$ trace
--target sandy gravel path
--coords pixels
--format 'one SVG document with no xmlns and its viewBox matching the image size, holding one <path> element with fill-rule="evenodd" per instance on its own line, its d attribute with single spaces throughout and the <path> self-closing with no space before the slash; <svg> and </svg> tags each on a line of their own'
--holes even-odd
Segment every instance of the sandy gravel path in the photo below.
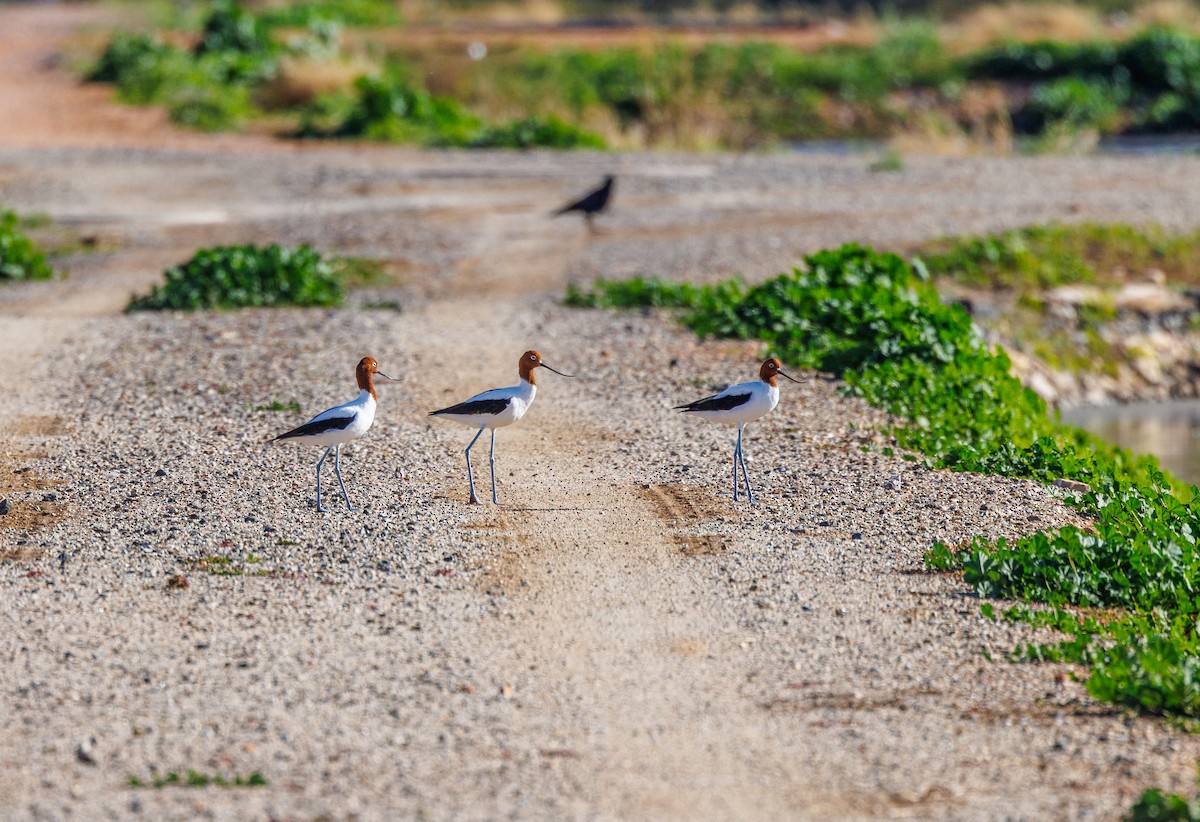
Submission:
<svg viewBox="0 0 1200 822">
<path fill-rule="evenodd" d="M 1072 520 L 1056 493 L 1032 483 L 930 471 L 862 449 L 882 419 L 823 379 L 785 388 L 783 404 L 746 445 L 761 505 L 733 505 L 726 488 L 731 431 L 671 414 L 669 406 L 754 372 L 754 345 L 696 341 L 662 316 L 572 311 L 559 304 L 567 280 L 645 272 L 687 277 L 763 276 L 792 264 L 804 251 L 849 240 L 901 245 L 930 236 L 1045 219 L 1127 219 L 1184 225 L 1200 204 L 1200 173 L 1191 159 L 911 160 L 899 175 L 871 174 L 864 158 L 439 154 L 364 147 L 278 149 L 255 139 L 156 144 L 158 128 L 127 140 L 30 145 L 0 132 L 0 202 L 53 216 L 58 230 L 93 239 L 95 248 L 60 260 L 68 279 L 0 288 L 0 493 L 16 504 L 0 531 L 0 816 L 13 819 L 440 819 L 1117 818 L 1146 785 L 1188 790 L 1200 744 L 1176 730 L 1096 704 L 1062 667 L 1009 665 L 1004 654 L 1035 634 L 984 618 L 956 578 L 920 573 L 922 552 L 932 541 L 1016 535 Z M 201 244 L 245 241 L 311 242 L 329 250 L 387 258 L 398 284 L 356 295 L 346 310 L 123 316 L 123 301 Z M 348 396 L 350 368 L 366 352 L 405 382 L 384 387 L 377 426 L 343 461 L 358 513 L 312 510 L 312 451 L 260 446 L 304 414 L 260 410 L 274 399 L 313 411 Z M 501 506 L 467 506 L 462 450 L 471 432 L 426 416 L 428 410 L 514 377 L 515 357 L 531 344 L 577 381 L 546 374 L 528 419 L 497 436 Z M 620 173 L 617 208 L 596 236 L 545 212 L 613 167 Z M 265 788 L 131 788 L 128 781 L 186 771 L 265 776 Z M 62 26 L 55 12 L 0 8 L 0 57 L 70 94 L 12 54 L 12 14 Z M 400 300 L 404 312 L 363 309 L 373 299 Z M 480 448 L 476 480 L 488 482 Z"/>
</svg>

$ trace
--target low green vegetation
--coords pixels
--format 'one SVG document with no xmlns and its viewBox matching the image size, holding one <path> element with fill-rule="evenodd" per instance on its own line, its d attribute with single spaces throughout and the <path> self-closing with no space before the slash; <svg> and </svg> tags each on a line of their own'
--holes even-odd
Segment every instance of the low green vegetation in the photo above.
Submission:
<svg viewBox="0 0 1200 822">
<path fill-rule="evenodd" d="M 1188 798 L 1173 794 L 1165 794 L 1159 790 L 1154 788 L 1146 790 L 1124 818 L 1125 822 L 1200 822 L 1200 795 Z"/>
<path fill-rule="evenodd" d="M 291 27 L 307 27 L 319 24 L 335 23 L 340 25 L 369 27 L 398 25 L 402 22 L 394 0 L 302 0 L 304 1 L 264 8 L 261 14 L 263 24 L 268 28 Z"/>
<path fill-rule="evenodd" d="M 0 209 L 0 281 L 12 280 L 47 279 L 53 277 L 53 271 L 49 265 L 43 252 L 38 249 L 25 233 L 23 223 L 15 212 Z"/>
<path fill-rule="evenodd" d="M 1153 714 L 1200 719 L 1200 598 L 1194 584 L 1200 576 L 1200 500 L 1193 489 L 1176 488 L 1151 457 L 1138 457 L 1052 419 L 1044 403 L 1009 373 L 1008 357 L 984 344 L 963 308 L 941 302 L 923 266 L 853 245 L 807 257 L 805 267 L 750 288 L 736 282 L 700 287 L 643 281 L 598 283 L 593 292 L 573 291 L 571 302 L 595 306 L 656 304 L 682 306 L 681 320 L 700 335 L 760 339 L 789 363 L 835 373 L 845 379 L 846 389 L 904 420 L 893 432 L 900 446 L 937 467 L 1029 478 L 1048 483 L 1063 479 L 1086 484 L 1088 491 L 1067 497 L 1093 524 L 1087 528 L 1069 527 L 1012 541 L 977 539 L 963 546 L 935 545 L 926 558 L 931 571 L 959 571 L 980 597 L 1024 600 L 1041 605 L 1010 608 L 1004 617 L 1052 625 L 1070 637 L 1059 643 L 1017 649 L 1016 658 L 1068 660 L 1092 666 L 1085 685 L 1095 697 Z"/>
<path fill-rule="evenodd" d="M 176 121 L 199 129 L 236 129 L 252 119 L 266 119 L 271 127 L 308 137 L 351 137 L 453 147 L 588 149 L 604 145 L 742 149 L 814 139 L 880 138 L 901 134 L 958 135 L 1005 145 L 1014 132 L 1031 151 L 1091 146 L 1095 136 L 1193 131 L 1200 125 L 1200 37 L 1178 27 L 1133 28 L 1125 41 L 1002 43 L 961 55 L 927 19 L 884 16 L 866 45 L 833 42 L 811 51 L 774 43 L 664 40 L 596 49 L 569 47 L 546 50 L 531 36 L 510 46 L 471 53 L 452 37 L 395 39 L 360 28 L 403 25 L 394 3 L 372 0 L 339 3 L 328 0 L 246 7 L 233 0 L 192 5 L 173 20 L 190 30 L 149 34 L 116 32 L 89 76 L 116 84 L 121 100 L 166 106 Z M 895 170 L 898 158 L 886 157 L 881 170 Z M 452 17 L 469 9 L 446 9 Z"/>
<path fill-rule="evenodd" d="M 1032 355 L 1053 369 L 1075 373 L 1102 373 L 1115 378 L 1138 354 L 1111 330 L 1111 321 L 1117 317 L 1116 299 L 1119 287 L 1159 276 L 1175 287 L 1200 283 L 1200 232 L 1172 233 L 1155 226 L 1139 227 L 1123 224 L 1051 224 L 1026 227 L 989 235 L 946 238 L 925 244 L 915 252 L 932 276 L 977 289 L 1010 291 L 1017 298 L 1002 311 L 986 319 L 988 330 L 998 335 L 1008 349 Z M 1052 311 L 1047 289 L 1083 283 L 1090 288 L 1072 299 L 1069 312 Z M 994 294 L 984 300 L 1006 298 Z"/>
<path fill-rule="evenodd" d="M 490 125 L 452 98 L 433 95 L 406 77 L 406 72 L 398 70 L 378 77 L 362 76 L 356 82 L 350 96 L 328 96 L 317 100 L 303 112 L 299 134 L 309 137 L 351 137 L 440 147 L 525 149 L 539 146 L 562 149 L 604 148 L 603 138 L 554 117 L 529 117 L 501 126 Z"/>
<path fill-rule="evenodd" d="M 264 246 L 243 245 L 203 249 L 184 264 L 170 268 L 165 273 L 165 282 L 152 288 L 148 294 L 131 298 L 126 311 L 161 310 L 195 310 L 275 306 L 337 306 L 343 302 L 342 284 L 330 263 L 311 247 L 288 248 L 277 245 Z"/>
<path fill-rule="evenodd" d="M 915 252 L 933 276 L 949 278 L 969 286 L 988 288 L 1043 288 L 1076 283 L 1115 284 L 1130 276 L 1137 278 L 1152 269 L 1160 271 L 1174 284 L 1200 283 L 1200 232 L 1173 234 L 1156 227 L 1141 228 L 1123 224 L 1079 224 L 1032 226 L 979 237 L 953 237 L 926 244 Z"/>
<path fill-rule="evenodd" d="M 1123 43 L 1105 41 L 1076 43 L 1042 42 L 1004 45 L 971 58 L 966 71 L 970 79 L 991 80 L 1027 84 L 1033 88 L 1027 103 L 1013 110 L 1013 122 L 1019 132 L 1037 134 L 1056 121 L 1095 128 L 1102 133 L 1128 132 L 1137 133 L 1195 130 L 1200 124 L 1200 38 L 1178 29 L 1152 28 Z"/>
<path fill-rule="evenodd" d="M 120 99 L 130 104 L 165 104 L 174 122 L 204 130 L 236 129 L 257 111 L 252 101 L 252 89 L 276 75 L 279 50 L 267 43 L 257 25 L 238 26 L 231 24 L 227 27 L 206 26 L 204 38 L 191 50 L 182 49 L 153 35 L 117 32 L 88 76 L 89 80 L 115 83 Z M 215 11 L 209 22 L 222 14 Z"/>
<path fill-rule="evenodd" d="M 301 413 L 302 407 L 298 401 L 294 400 L 283 402 L 277 399 L 273 399 L 270 403 L 251 406 L 253 411 Z"/>
<path fill-rule="evenodd" d="M 572 122 L 607 122 L 626 139 L 644 144 L 743 148 L 806 139 L 879 136 L 903 127 L 909 118 L 904 104 L 893 95 L 919 89 L 936 94 L 953 82 L 956 67 L 930 26 L 914 23 L 893 25 L 876 46 L 832 46 L 811 54 L 772 43 L 711 43 L 697 48 L 668 43 L 654 48 L 624 47 L 598 51 L 566 48 L 548 52 L 520 50 L 460 66 L 459 94 L 483 107 L 548 108 Z M 428 56 L 414 51 L 402 53 L 408 63 L 421 67 Z"/>
<path fill-rule="evenodd" d="M 129 787 L 136 789 L 147 788 L 161 789 L 167 787 L 207 787 L 214 786 L 230 788 L 235 787 L 259 787 L 269 785 L 268 781 L 257 771 L 246 776 L 238 775 L 226 777 L 218 773 L 211 774 L 189 769 L 183 774 L 173 771 L 161 776 L 156 775 L 144 779 L 132 774 L 128 779 Z"/>
<path fill-rule="evenodd" d="M 233 556 L 220 554 L 207 554 L 190 561 L 192 568 L 197 571 L 220 577 L 247 576 L 272 576 L 276 574 L 273 570 L 263 567 L 263 561 L 262 557 L 253 553 L 249 553 L 240 559 Z"/>
<path fill-rule="evenodd" d="M 557 118 L 532 115 L 504 124 L 493 124 L 470 112 L 456 100 L 431 94 L 412 74 L 395 68 L 358 77 L 350 90 L 312 95 L 288 87 L 284 61 L 338 70 L 347 63 L 339 50 L 343 26 L 394 21 L 385 4 L 363 0 L 345 6 L 328 2 L 293 5 L 257 15 L 233 0 L 213 3 L 191 48 L 182 48 L 158 35 L 116 31 L 87 78 L 116 85 L 120 99 L 134 104 L 165 104 L 174 122 L 204 130 L 236 129 L 255 117 L 273 114 L 294 118 L 299 136 L 352 137 L 446 147 L 499 148 L 603 148 L 602 138 Z M 297 106 L 293 101 L 296 96 L 312 98 Z"/>
<path fill-rule="evenodd" d="M 903 156 L 894 148 L 890 147 L 885 150 L 869 164 L 869 169 L 874 172 L 898 172 L 904 169 Z"/>
</svg>

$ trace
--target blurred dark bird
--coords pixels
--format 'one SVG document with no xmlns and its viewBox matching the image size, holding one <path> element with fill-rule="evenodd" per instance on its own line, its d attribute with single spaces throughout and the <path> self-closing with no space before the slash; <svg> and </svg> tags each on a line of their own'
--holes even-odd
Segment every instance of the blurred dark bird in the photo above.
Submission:
<svg viewBox="0 0 1200 822">
<path fill-rule="evenodd" d="M 554 212 L 552 216 L 556 217 L 574 211 L 582 212 L 590 230 L 594 230 L 593 216 L 607 208 L 610 201 L 615 181 L 615 175 L 606 175 L 602 183 L 599 187 L 573 202 Z"/>
</svg>

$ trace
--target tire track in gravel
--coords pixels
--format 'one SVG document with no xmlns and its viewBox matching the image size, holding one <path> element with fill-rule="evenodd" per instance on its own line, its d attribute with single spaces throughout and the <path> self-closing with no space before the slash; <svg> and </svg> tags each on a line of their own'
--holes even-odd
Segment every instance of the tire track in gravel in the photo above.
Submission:
<svg viewBox="0 0 1200 822">
<path fill-rule="evenodd" d="M 712 595 L 712 582 L 695 558 L 725 550 L 721 538 L 694 532 L 719 511 L 680 486 L 648 484 L 625 469 L 594 478 L 591 466 L 619 464 L 620 435 L 604 426 L 582 391 L 551 375 L 541 380 L 544 396 L 526 421 L 502 431 L 497 453 L 502 507 L 480 506 L 474 526 L 491 553 L 477 584 L 482 593 L 498 596 L 499 618 L 478 626 L 480 645 L 489 650 L 491 676 L 525 704 L 530 727 L 519 743 L 538 746 L 529 755 L 555 759 L 577 801 L 603 817 L 774 818 L 796 815 L 809 791 L 778 750 L 756 757 L 764 742 L 754 730 L 762 710 L 744 694 L 736 656 L 745 645 L 732 602 Z M 429 350 L 472 352 L 472 372 L 507 374 L 523 345 L 536 342 L 537 319 L 530 316 L 530 294 L 560 286 L 572 247 L 557 234 L 531 228 L 528 215 L 495 215 L 486 220 L 475 245 L 480 254 L 463 262 L 458 281 L 474 297 L 433 304 L 424 310 Z M 448 371 L 433 376 L 433 391 L 458 398 Z M 486 493 L 488 470 L 486 456 L 476 459 L 476 480 Z M 516 462 L 520 486 L 506 489 L 504 479 Z M 555 352 L 546 359 L 565 369 L 568 352 Z M 450 495 L 465 494 L 458 476 Z M 474 452 L 486 455 L 484 436 Z"/>
</svg>

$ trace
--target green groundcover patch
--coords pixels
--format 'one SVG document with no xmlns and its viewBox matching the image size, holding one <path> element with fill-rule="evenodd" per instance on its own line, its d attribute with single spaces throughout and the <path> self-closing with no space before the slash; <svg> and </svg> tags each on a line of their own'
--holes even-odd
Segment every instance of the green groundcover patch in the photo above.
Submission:
<svg viewBox="0 0 1200 822">
<path fill-rule="evenodd" d="M 772 352 L 791 364 L 830 372 L 844 378 L 846 389 L 901 419 L 893 432 L 900 446 L 936 467 L 1052 481 L 1066 479 L 1086 483 L 1089 489 L 1068 499 L 1094 523 L 1088 528 L 1068 527 L 1011 541 L 977 538 L 966 546 L 934 545 L 925 557 L 929 571 L 958 571 L 980 597 L 1028 601 L 1004 611 L 1003 618 L 1054 626 L 1069 637 L 1061 642 L 1015 649 L 1014 660 L 1062 660 L 1090 665 L 1085 685 L 1093 696 L 1144 713 L 1193 720 L 1200 717 L 1200 550 L 1200 498 L 1165 475 L 1153 458 L 1135 456 L 1052 418 L 1044 402 L 1009 373 L 1007 355 L 986 345 L 961 306 L 942 303 L 922 265 L 853 245 L 808 256 L 804 267 L 750 288 L 735 280 L 709 286 L 680 285 L 652 279 L 596 282 L 591 290 L 569 288 L 566 302 L 581 307 L 665 306 L 681 309 L 680 320 L 700 335 L 764 340 Z M 1158 808 L 1149 792 L 1137 808 Z"/>
<path fill-rule="evenodd" d="M 0 209 L 0 280 L 48 279 L 54 276 L 45 256 L 25 234 L 22 230 L 20 220 L 16 213 Z"/>
<path fill-rule="evenodd" d="M 282 306 L 337 306 L 343 302 L 342 281 L 331 264 L 311 247 L 288 248 L 277 245 L 264 246 L 242 245 L 203 249 L 184 264 L 167 269 L 164 283 L 154 286 L 147 295 L 133 297 L 127 305 L 126 311 L 159 310 L 198 310 L 223 308 Z"/>
</svg>

